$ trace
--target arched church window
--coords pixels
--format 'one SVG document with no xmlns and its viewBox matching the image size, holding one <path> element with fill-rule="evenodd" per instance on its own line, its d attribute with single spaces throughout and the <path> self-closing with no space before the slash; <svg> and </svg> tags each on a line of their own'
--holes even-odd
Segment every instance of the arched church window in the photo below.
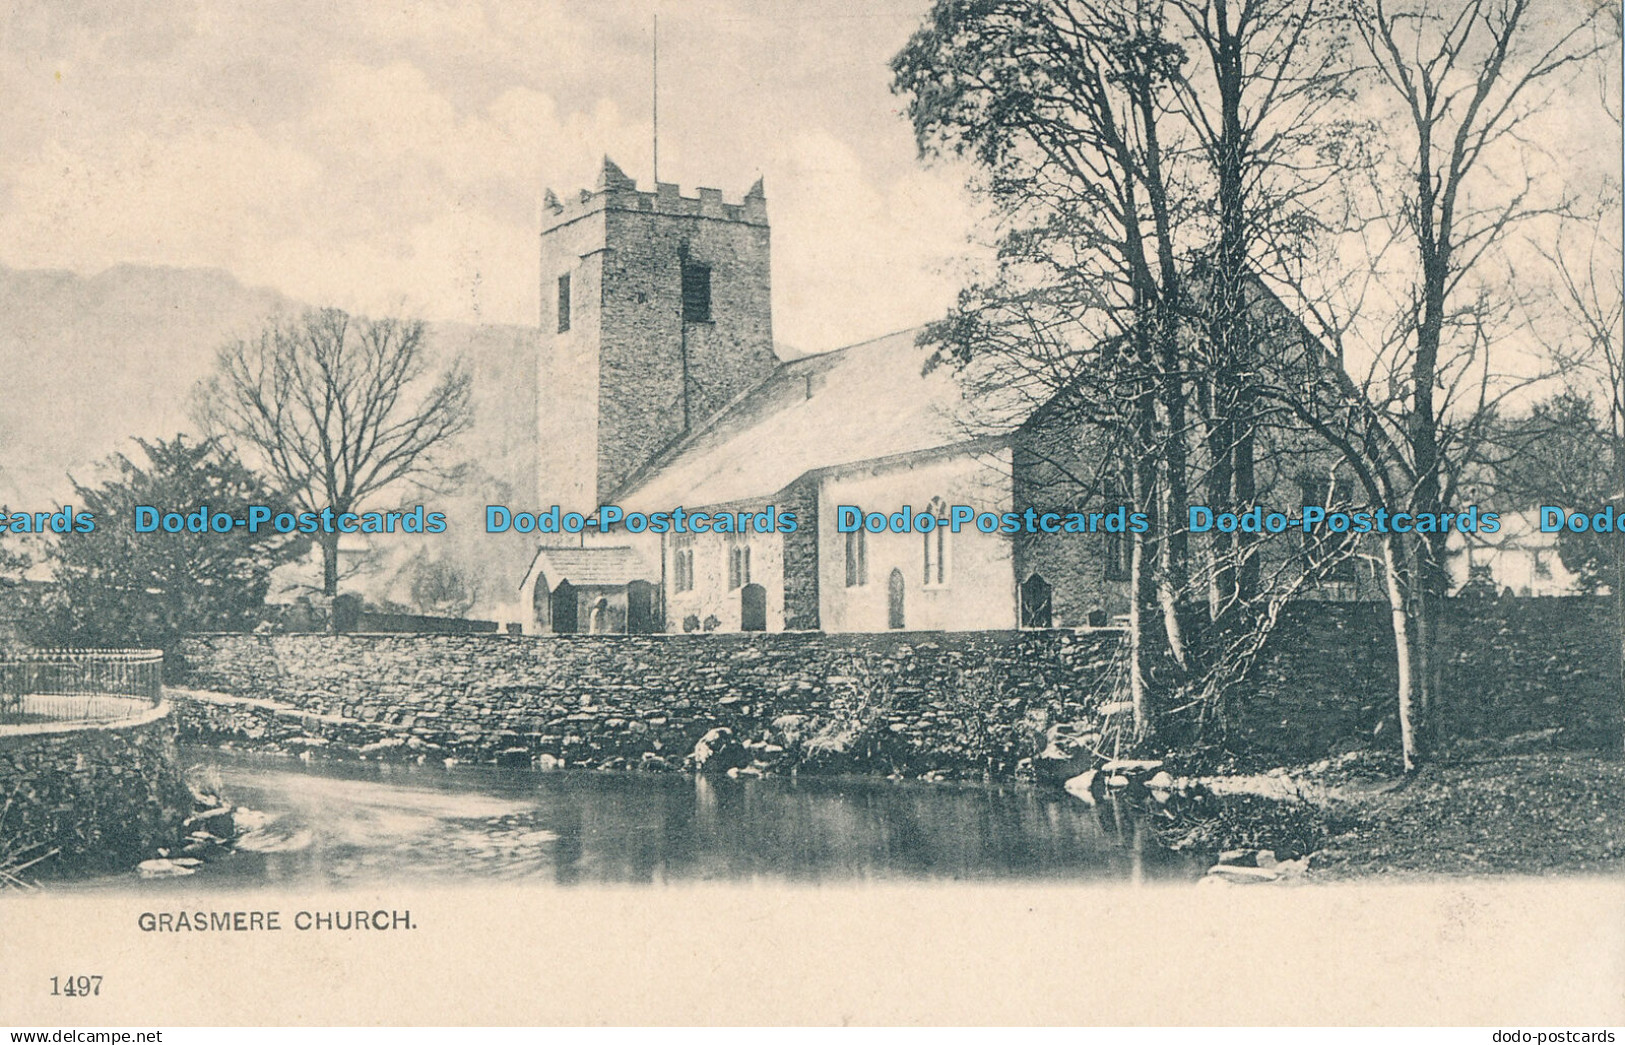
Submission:
<svg viewBox="0 0 1625 1045">
<path fill-rule="evenodd" d="M 868 580 L 867 565 L 867 535 L 865 530 L 860 528 L 845 535 L 845 582 L 847 587 L 854 587 L 866 585 Z"/>
<path fill-rule="evenodd" d="M 692 534 L 683 533 L 675 536 L 673 547 L 672 566 L 674 587 L 677 592 L 691 591 L 694 587 L 694 539 Z"/>
<path fill-rule="evenodd" d="M 728 588 L 731 592 L 751 583 L 750 568 L 750 545 L 743 534 L 732 534 L 729 539 L 728 556 Z"/>
<path fill-rule="evenodd" d="M 934 497 L 927 507 L 927 514 L 938 521 L 938 525 L 921 535 L 923 543 L 923 583 L 925 587 L 945 587 L 949 580 L 949 529 L 940 523 L 947 515 L 946 502 L 940 497 Z"/>
</svg>

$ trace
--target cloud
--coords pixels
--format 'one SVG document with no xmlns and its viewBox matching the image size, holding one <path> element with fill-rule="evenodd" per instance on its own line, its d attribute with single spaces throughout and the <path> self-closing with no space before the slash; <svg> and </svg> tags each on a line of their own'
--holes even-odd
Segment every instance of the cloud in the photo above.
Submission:
<svg viewBox="0 0 1625 1045">
<path fill-rule="evenodd" d="M 0 37 L 0 118 L 9 146 L 0 155 L 0 264 L 94 271 L 122 262 L 222 268 L 300 299 L 373 311 L 408 305 L 428 318 L 533 323 L 536 314 L 539 199 L 548 186 L 565 193 L 592 184 L 602 155 L 612 155 L 649 185 L 648 4 L 632 0 L 585 8 L 560 3 L 292 1 L 273 10 L 247 3 L 156 0 L 150 4 L 65 8 L 34 1 L 18 9 Z M 854 17 L 839 5 L 777 17 L 728 3 L 671 6 L 662 11 L 663 175 L 686 186 L 719 185 L 735 198 L 765 172 L 776 237 L 777 328 L 784 339 L 807 348 L 832 347 L 939 313 L 951 291 L 932 270 L 953 249 L 964 222 L 951 179 L 916 169 L 906 127 L 893 115 L 883 62 L 908 29 L 915 3 Z M 832 75 L 849 89 L 830 91 Z"/>
<path fill-rule="evenodd" d="M 971 210 L 952 172 L 912 170 L 892 180 L 880 179 L 853 147 L 822 127 L 795 134 L 774 149 L 769 158 L 769 206 L 774 232 L 775 315 L 783 317 L 776 334 L 787 343 L 808 350 L 831 348 L 941 316 L 957 289 L 946 269 L 967 248 L 964 241 Z"/>
</svg>

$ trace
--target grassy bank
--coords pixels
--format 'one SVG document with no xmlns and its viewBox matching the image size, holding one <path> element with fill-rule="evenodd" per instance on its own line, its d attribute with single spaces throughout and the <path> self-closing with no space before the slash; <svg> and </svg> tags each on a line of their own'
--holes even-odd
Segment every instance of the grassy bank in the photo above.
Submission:
<svg viewBox="0 0 1625 1045">
<path fill-rule="evenodd" d="M 1360 753 L 1256 775 L 1208 778 L 1205 791 L 1174 810 L 1163 830 L 1164 840 L 1178 848 L 1210 850 L 1277 849 L 1284 859 L 1308 854 L 1312 876 L 1321 879 L 1494 874 L 1625 873 L 1625 762 L 1616 755 L 1566 751 L 1463 751 L 1443 757 L 1406 779 L 1386 754 Z"/>
</svg>

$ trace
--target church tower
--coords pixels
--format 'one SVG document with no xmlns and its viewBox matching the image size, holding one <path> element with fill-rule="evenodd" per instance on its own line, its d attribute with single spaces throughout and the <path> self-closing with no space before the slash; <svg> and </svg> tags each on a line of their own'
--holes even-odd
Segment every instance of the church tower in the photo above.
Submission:
<svg viewBox="0 0 1625 1045">
<path fill-rule="evenodd" d="M 538 422 L 540 506 L 588 513 L 617 494 L 638 471 L 691 431 L 699 429 L 728 403 L 765 380 L 777 365 L 771 329 L 768 220 L 762 183 L 758 181 L 739 203 L 726 203 L 720 190 L 700 188 L 695 198 L 682 196 L 677 185 L 662 183 L 645 193 L 607 157 L 597 187 L 564 202 L 547 193 L 541 237 L 541 309 Z"/>
</svg>

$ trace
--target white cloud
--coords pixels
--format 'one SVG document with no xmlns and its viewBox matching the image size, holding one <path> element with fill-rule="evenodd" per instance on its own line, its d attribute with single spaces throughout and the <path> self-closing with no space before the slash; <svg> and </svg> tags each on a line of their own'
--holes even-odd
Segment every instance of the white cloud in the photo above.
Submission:
<svg viewBox="0 0 1625 1045">
<path fill-rule="evenodd" d="M 971 210 L 952 172 L 912 170 L 888 183 L 871 172 L 853 146 L 820 127 L 795 134 L 776 148 L 769 163 L 769 207 L 774 229 L 777 337 L 805 351 L 831 348 L 939 317 L 951 303 L 956 286 L 945 270 L 962 253 Z"/>
<path fill-rule="evenodd" d="M 605 153 L 648 182 L 647 2 L 585 10 L 556 3 L 368 2 L 215 8 L 155 0 L 152 6 L 70 16 L 30 5 L 1 49 L 0 117 L 9 142 L 0 159 L 0 262 L 17 267 L 64 267 L 90 273 L 119 262 L 220 267 L 303 300 L 376 310 L 407 303 L 427 317 L 532 323 L 535 316 L 539 197 L 545 187 L 566 193 L 592 184 Z M 936 315 L 952 293 L 934 267 L 958 249 L 963 207 L 950 178 L 915 169 L 901 122 L 873 117 L 895 104 L 883 91 L 885 43 L 871 38 L 874 24 L 900 33 L 907 20 L 811 22 L 798 28 L 725 4 L 663 11 L 662 30 L 670 49 L 663 174 L 741 194 L 757 172 L 766 172 L 776 248 L 777 325 L 781 338 L 807 348 L 831 347 Z M 830 92 L 819 64 L 842 70 L 873 66 L 861 92 Z M 800 48 L 778 54 L 758 39 Z"/>
</svg>

